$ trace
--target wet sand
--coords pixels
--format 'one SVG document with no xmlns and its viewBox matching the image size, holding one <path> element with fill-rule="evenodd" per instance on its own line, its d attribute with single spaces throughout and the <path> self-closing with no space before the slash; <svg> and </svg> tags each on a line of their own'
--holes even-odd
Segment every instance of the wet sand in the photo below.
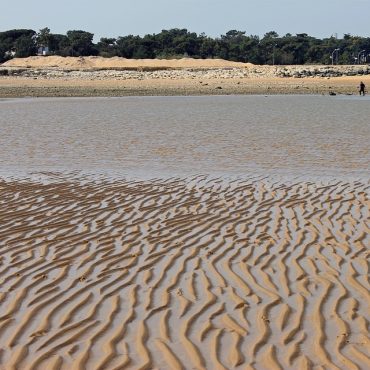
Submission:
<svg viewBox="0 0 370 370">
<path fill-rule="evenodd" d="M 10 77 L 0 77 L 0 98 L 29 97 L 56 97 L 131 96 L 156 96 L 211 95 L 228 95 L 259 94 L 263 95 L 278 94 L 321 94 L 328 95 L 329 93 L 357 95 L 359 82 L 363 80 L 367 86 L 370 86 L 370 76 L 357 77 L 313 78 L 283 78 L 279 77 L 247 78 L 220 79 L 216 78 L 210 79 L 199 78 L 195 79 L 180 79 L 126 80 L 106 79 L 102 80 L 62 79 L 41 79 Z"/>
<path fill-rule="evenodd" d="M 82 369 L 95 370 L 144 369 L 289 369 L 369 369 L 369 244 L 370 188 L 367 113 L 368 101 L 359 98 L 303 97 L 260 97 L 79 99 L 17 99 L 1 102 L 0 175 L 0 370 L 50 370 Z M 357 112 L 356 120 L 350 127 L 347 122 Z"/>
<path fill-rule="evenodd" d="M 148 181 L 93 179 L 45 172 L 38 180 L 1 180 L 0 223 L 0 277 L 1 281 L 0 296 L 0 361 L 2 369 L 255 369 L 365 369 L 369 367 L 368 316 L 369 312 L 368 275 L 369 218 L 368 181 L 285 181 L 257 176 L 228 180 L 203 176 Z"/>
</svg>

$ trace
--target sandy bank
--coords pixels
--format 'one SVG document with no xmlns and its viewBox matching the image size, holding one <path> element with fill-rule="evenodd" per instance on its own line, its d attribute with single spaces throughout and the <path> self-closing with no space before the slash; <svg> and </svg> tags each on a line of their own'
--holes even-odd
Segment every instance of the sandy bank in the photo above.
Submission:
<svg viewBox="0 0 370 370">
<path fill-rule="evenodd" d="M 364 66 L 257 66 L 247 63 L 239 63 L 222 60 L 181 59 L 177 60 L 133 60 L 118 58 L 87 57 L 83 58 L 65 58 L 53 56 L 54 57 L 34 57 L 10 60 L 0 67 L 0 97 L 45 96 L 116 96 L 139 95 L 208 95 L 231 94 L 327 94 L 331 92 L 346 94 L 357 94 L 357 87 L 362 79 L 368 87 L 370 83 L 369 67 Z"/>
<path fill-rule="evenodd" d="M 67 79 L 50 79 L 7 77 L 0 77 L 0 97 L 23 97 L 32 96 L 36 97 L 71 96 L 122 96 L 145 95 L 219 95 L 242 94 L 326 94 L 332 92 L 343 94 L 358 94 L 357 87 L 361 79 L 370 87 L 370 76 L 365 77 L 342 77 L 326 79 L 320 78 L 303 79 L 289 78 L 240 78 L 220 79 L 216 78 L 178 79 L 137 79 L 118 80 L 112 79 L 96 80 L 65 78 Z"/>
</svg>

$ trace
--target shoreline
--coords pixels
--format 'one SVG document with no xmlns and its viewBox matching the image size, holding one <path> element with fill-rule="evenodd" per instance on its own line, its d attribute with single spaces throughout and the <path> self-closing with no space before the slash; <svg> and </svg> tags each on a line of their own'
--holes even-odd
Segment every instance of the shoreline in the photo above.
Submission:
<svg viewBox="0 0 370 370">
<path fill-rule="evenodd" d="M 29 97 L 79 97 L 162 96 L 229 95 L 316 94 L 358 94 L 358 87 L 361 81 L 370 86 L 370 67 L 365 65 L 282 65 L 274 66 L 235 62 L 217 59 L 208 59 L 202 60 L 187 58 L 176 60 L 162 60 L 86 57 L 34 57 L 10 60 L 0 66 L 0 98 Z"/>
<path fill-rule="evenodd" d="M 175 96 L 218 95 L 265 95 L 290 94 L 329 95 L 329 93 L 352 95 L 358 95 L 357 87 L 361 79 L 368 87 L 370 83 L 370 76 L 355 77 L 315 78 L 284 78 L 280 77 L 240 78 L 220 79 L 216 78 L 178 79 L 149 79 L 145 80 L 133 79 L 124 80 L 108 79 L 101 80 L 95 79 L 64 79 L 60 78 L 46 79 L 19 77 L 0 77 L 0 98 L 31 97 L 99 97 L 142 96 Z"/>
</svg>

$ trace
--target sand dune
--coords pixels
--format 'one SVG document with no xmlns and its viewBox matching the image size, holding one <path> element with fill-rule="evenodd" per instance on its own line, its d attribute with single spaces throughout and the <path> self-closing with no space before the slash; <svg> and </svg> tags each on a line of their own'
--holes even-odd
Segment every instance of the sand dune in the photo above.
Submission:
<svg viewBox="0 0 370 370">
<path fill-rule="evenodd" d="M 5 67 L 20 67 L 45 68 L 56 67 L 62 69 L 103 69 L 126 68 L 197 68 L 244 67 L 252 66 L 251 63 L 234 62 L 220 59 L 195 59 L 191 58 L 173 59 L 129 59 L 117 57 L 108 58 L 98 57 L 68 57 L 52 56 L 42 57 L 35 56 L 26 58 L 14 58 L 1 65 Z"/>
<path fill-rule="evenodd" d="M 271 177 L 258 176 L 228 180 L 203 176 L 145 181 L 111 180 L 104 178 L 94 181 L 88 178 L 44 173 L 46 181 L 10 180 L 0 182 L 0 344 L 0 369 L 7 369 L 303 369 L 370 369 L 368 336 L 369 310 L 367 251 L 369 244 L 369 202 L 367 196 L 369 185 L 366 181 L 279 181 Z"/>
</svg>

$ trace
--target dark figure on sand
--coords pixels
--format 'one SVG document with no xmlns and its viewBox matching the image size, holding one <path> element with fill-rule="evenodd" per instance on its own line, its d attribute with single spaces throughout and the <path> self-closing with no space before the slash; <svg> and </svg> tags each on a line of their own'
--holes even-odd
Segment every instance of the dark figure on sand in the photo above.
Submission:
<svg viewBox="0 0 370 370">
<path fill-rule="evenodd" d="M 364 96 L 365 94 L 365 85 L 361 80 L 359 88 L 359 94 Z"/>
</svg>

